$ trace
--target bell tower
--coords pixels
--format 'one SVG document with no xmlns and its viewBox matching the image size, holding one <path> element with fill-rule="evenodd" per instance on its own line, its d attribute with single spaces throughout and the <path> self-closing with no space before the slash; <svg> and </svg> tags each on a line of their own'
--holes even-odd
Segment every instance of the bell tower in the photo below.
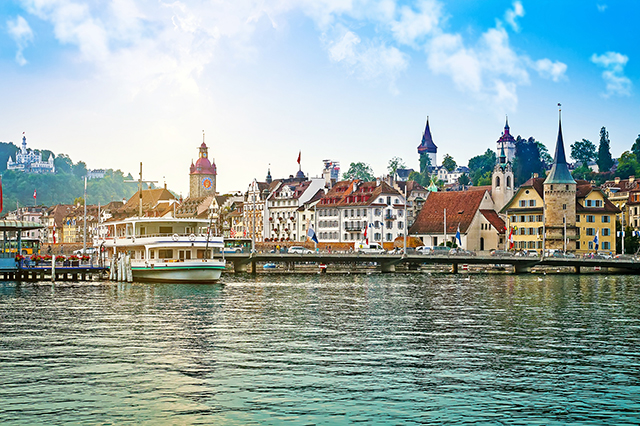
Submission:
<svg viewBox="0 0 640 426">
<path fill-rule="evenodd" d="M 216 194 L 216 183 L 217 171 L 215 162 L 209 160 L 208 155 L 208 148 L 204 140 L 204 130 L 203 132 L 203 141 L 199 149 L 199 157 L 195 164 L 192 162 L 190 169 L 190 198 L 198 198 Z"/>
<path fill-rule="evenodd" d="M 500 155 L 492 173 L 492 197 L 494 201 L 495 210 L 499 211 L 510 201 L 514 194 L 514 177 L 511 162 L 507 160 L 504 147 L 501 146 Z"/>
</svg>

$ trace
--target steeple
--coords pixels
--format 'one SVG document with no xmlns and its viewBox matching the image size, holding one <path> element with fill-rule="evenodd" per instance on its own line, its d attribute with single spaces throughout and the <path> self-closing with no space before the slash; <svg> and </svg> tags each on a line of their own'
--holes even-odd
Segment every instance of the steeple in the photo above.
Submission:
<svg viewBox="0 0 640 426">
<path fill-rule="evenodd" d="M 425 129 L 421 143 L 417 149 L 419 154 L 428 153 L 437 153 L 437 146 L 433 142 L 429 124 L 429 118 L 428 116 Z M 436 166 L 433 163 L 432 166 Z"/>
<path fill-rule="evenodd" d="M 561 111 L 559 108 L 559 125 L 558 134 L 555 153 L 554 162 L 549 174 L 543 184 L 577 184 L 569 171 L 565 153 L 561 124 Z"/>
<path fill-rule="evenodd" d="M 272 182 L 272 177 L 270 172 L 270 168 L 268 168 L 268 172 L 266 178 L 266 182 L 267 184 L 271 184 Z"/>
<path fill-rule="evenodd" d="M 505 166 L 507 162 L 506 155 L 504 149 L 504 144 L 501 148 L 501 152 L 499 158 L 499 164 L 503 167 Z"/>
</svg>

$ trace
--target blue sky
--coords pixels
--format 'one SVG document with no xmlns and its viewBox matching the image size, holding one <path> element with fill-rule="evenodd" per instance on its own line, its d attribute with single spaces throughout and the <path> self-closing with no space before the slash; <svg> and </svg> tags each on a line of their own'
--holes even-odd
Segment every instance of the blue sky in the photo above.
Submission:
<svg viewBox="0 0 640 426">
<path fill-rule="evenodd" d="M 638 52 L 640 2 L 634 1 L 425 1 L 310 0 L 160 1 L 150 0 L 6 0 L 0 3 L 0 117 L 0 140 L 18 142 L 25 131 L 30 147 L 48 149 L 85 161 L 90 168 L 111 167 L 134 173 L 142 160 L 147 178 L 162 182 L 186 196 L 188 191 L 188 168 L 202 139 L 202 129 L 219 170 L 218 190 L 225 191 L 245 190 L 253 178 L 263 179 L 269 166 L 275 178 L 297 172 L 297 154 L 301 149 L 303 170 L 313 176 L 320 175 L 323 158 L 340 161 L 344 172 L 352 161 L 368 162 L 378 176 L 384 173 L 389 159 L 399 155 L 409 167 L 418 168 L 417 148 L 428 115 L 439 159 L 449 152 L 460 165 L 496 144 L 508 113 L 512 134 L 539 139 L 553 151 L 557 130 L 557 102 L 563 104 L 563 128 L 566 145 L 585 137 L 597 143 L 601 126 L 608 127 L 614 157 L 629 149 L 640 131 Z"/>
</svg>

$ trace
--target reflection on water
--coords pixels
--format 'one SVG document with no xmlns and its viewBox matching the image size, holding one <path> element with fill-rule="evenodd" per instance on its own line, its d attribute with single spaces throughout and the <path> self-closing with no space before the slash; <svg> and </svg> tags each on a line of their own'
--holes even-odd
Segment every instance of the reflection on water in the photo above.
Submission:
<svg viewBox="0 0 640 426">
<path fill-rule="evenodd" d="M 558 275 L 554 276 L 397 274 L 389 275 L 292 275 L 226 276 L 224 284 L 204 285 L 116 284 L 112 283 L 0 284 L 0 424 L 57 424 L 67 422 L 93 424 L 280 424 L 343 424 L 357 422 L 399 424 L 439 424 L 444 423 L 637 424 L 640 420 L 640 286 L 633 276 Z"/>
</svg>

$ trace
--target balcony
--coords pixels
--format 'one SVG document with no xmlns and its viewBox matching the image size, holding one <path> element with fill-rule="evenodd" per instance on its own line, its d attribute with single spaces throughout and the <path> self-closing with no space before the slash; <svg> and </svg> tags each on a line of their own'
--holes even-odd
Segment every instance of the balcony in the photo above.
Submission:
<svg viewBox="0 0 640 426">
<path fill-rule="evenodd" d="M 392 214 L 387 213 L 386 215 L 385 213 L 384 220 L 396 220 L 397 218 L 397 216 Z"/>
</svg>

